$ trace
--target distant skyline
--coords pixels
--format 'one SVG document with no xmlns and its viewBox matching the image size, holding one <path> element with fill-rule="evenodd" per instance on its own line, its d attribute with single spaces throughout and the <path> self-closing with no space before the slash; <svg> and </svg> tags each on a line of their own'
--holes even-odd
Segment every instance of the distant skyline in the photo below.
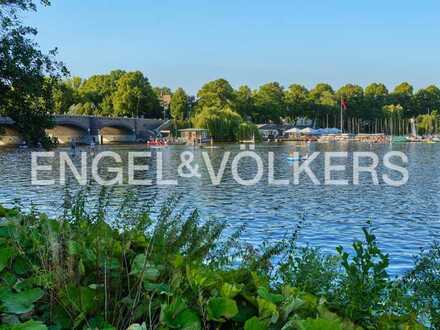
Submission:
<svg viewBox="0 0 440 330">
<path fill-rule="evenodd" d="M 245 83 L 252 88 L 271 81 L 277 81 L 285 87 L 293 83 L 304 84 L 308 89 L 320 82 L 326 82 L 337 88 L 347 83 L 355 83 L 364 87 L 373 82 L 383 82 L 390 89 L 402 81 L 407 81 L 419 88 L 432 84 L 440 85 L 440 18 L 440 2 L 436 0 L 411 1 L 407 0 L 369 1 L 304 1 L 284 0 L 272 1 L 226 0 L 213 2 L 188 0 L 135 1 L 99 0 L 87 2 L 53 0 L 51 8 L 40 7 L 38 13 L 27 16 L 25 22 L 39 29 L 37 40 L 44 50 L 59 47 L 58 58 L 66 63 L 73 76 L 87 77 L 117 69 L 142 71 L 154 86 L 183 87 L 193 95 L 206 82 L 219 78 L 227 79 L 235 88 Z"/>
</svg>

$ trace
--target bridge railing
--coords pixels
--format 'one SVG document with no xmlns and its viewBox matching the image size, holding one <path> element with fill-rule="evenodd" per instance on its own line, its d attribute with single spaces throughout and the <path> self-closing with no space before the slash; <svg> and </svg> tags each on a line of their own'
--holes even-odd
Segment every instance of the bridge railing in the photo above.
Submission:
<svg viewBox="0 0 440 330">
<path fill-rule="evenodd" d="M 63 114 L 61 115 L 54 115 L 54 117 L 59 118 L 90 118 L 106 120 L 125 120 L 130 119 L 134 120 L 139 119 L 148 120 L 152 120 L 163 121 L 163 119 L 161 118 L 157 118 L 129 117 L 109 117 L 101 116 L 81 115 L 67 115 Z"/>
</svg>

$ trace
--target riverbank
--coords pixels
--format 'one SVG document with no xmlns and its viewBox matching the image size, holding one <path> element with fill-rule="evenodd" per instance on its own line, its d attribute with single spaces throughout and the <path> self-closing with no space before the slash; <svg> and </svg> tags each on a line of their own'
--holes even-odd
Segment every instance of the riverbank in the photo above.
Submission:
<svg viewBox="0 0 440 330">
<path fill-rule="evenodd" d="M 353 243 L 354 253 L 338 247 L 336 256 L 329 256 L 315 249 L 298 247 L 296 241 L 301 232 L 301 223 L 284 240 L 251 248 L 240 240 L 240 233 L 226 234 L 226 226 L 224 222 L 202 221 L 196 211 L 183 218 L 174 198 L 164 203 L 155 221 L 147 209 L 138 208 L 132 195 L 128 195 L 120 206 L 116 223 L 106 212 L 107 196 L 104 190 L 94 208 L 90 206 L 87 195 L 83 192 L 72 199 L 66 198 L 64 215 L 56 220 L 39 213 L 27 213 L 17 209 L 0 209 L 0 270 L 1 274 L 0 295 L 2 324 L 23 323 L 44 329 L 49 326 L 59 329 L 83 328 L 114 329 L 145 329 L 166 328 L 189 329 L 215 328 L 256 329 L 358 329 L 366 328 L 395 329 L 423 329 L 421 323 L 439 326 L 438 304 L 439 300 L 438 278 L 429 277 L 440 269 L 440 247 L 434 245 L 430 251 L 420 255 L 415 267 L 400 279 L 391 279 L 387 274 L 388 258 L 378 246 L 371 226 L 366 223 L 363 239 Z"/>
</svg>

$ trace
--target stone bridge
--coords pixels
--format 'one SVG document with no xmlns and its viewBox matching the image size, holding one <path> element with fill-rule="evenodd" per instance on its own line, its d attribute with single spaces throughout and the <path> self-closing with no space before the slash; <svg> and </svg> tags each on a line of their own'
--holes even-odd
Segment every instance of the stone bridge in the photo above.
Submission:
<svg viewBox="0 0 440 330">
<path fill-rule="evenodd" d="M 169 121 L 157 119 L 131 118 L 84 116 L 55 115 L 54 118 L 55 126 L 47 130 L 47 134 L 58 139 L 59 143 L 64 144 L 68 143 L 73 140 L 79 143 L 83 143 L 87 144 L 93 141 L 100 144 L 109 143 L 122 143 L 143 141 L 151 137 L 155 137 L 160 134 L 160 130 L 168 125 Z M 12 145 L 21 143 L 22 140 L 14 126 L 14 121 L 6 117 L 0 117 L 0 145 Z"/>
</svg>

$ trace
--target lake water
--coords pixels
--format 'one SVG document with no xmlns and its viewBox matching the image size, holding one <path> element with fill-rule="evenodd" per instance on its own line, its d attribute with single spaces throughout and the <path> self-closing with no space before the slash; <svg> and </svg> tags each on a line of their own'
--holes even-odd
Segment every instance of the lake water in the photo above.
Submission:
<svg viewBox="0 0 440 330">
<path fill-rule="evenodd" d="M 221 145 L 215 149 L 196 149 L 184 146 L 171 146 L 161 150 L 164 162 L 164 178 L 176 178 L 178 167 L 181 163 L 180 154 L 184 151 L 194 152 L 195 158 L 194 163 L 199 165 L 200 178 L 178 178 L 178 186 L 141 186 L 131 187 L 124 185 L 115 187 L 116 200 L 127 190 L 135 191 L 142 201 L 154 199 L 159 203 L 164 201 L 174 192 L 181 194 L 181 204 L 188 209 L 197 208 L 205 219 L 211 217 L 227 221 L 231 229 L 246 225 L 243 239 L 256 245 L 266 239 L 275 240 L 283 238 L 304 217 L 305 224 L 300 235 L 300 243 L 320 247 L 324 252 L 335 253 L 335 246 L 350 247 L 353 239 L 362 237 L 361 229 L 368 220 L 372 220 L 381 246 L 391 257 L 391 273 L 395 275 L 401 274 L 413 264 L 413 256 L 421 249 L 440 239 L 440 144 L 398 144 L 394 145 L 342 144 L 315 144 L 305 145 L 257 145 L 255 150 L 262 158 L 264 165 L 264 177 L 256 186 L 244 186 L 237 183 L 231 173 L 231 161 L 240 150 L 239 145 Z M 381 157 L 391 150 L 404 152 L 410 161 L 405 166 L 409 173 L 408 183 L 398 188 L 384 184 L 381 175 L 387 173 L 398 178 L 399 174 L 384 167 L 382 161 L 378 167 L 379 185 L 374 185 L 369 174 L 361 175 L 361 184 L 342 186 L 315 185 L 303 174 L 300 179 L 300 184 L 293 184 L 292 165 L 285 158 L 294 149 L 304 154 L 316 151 L 349 151 L 349 158 L 335 163 L 345 164 L 347 168 L 345 177 L 352 181 L 352 151 L 374 151 Z M 0 149 L 0 203 L 11 205 L 17 200 L 27 207 L 34 203 L 38 209 L 52 213 L 60 212 L 65 188 L 59 184 L 51 186 L 31 186 L 31 155 L 30 150 Z M 207 153 L 215 170 L 219 168 L 224 152 L 231 152 L 221 184 L 216 186 L 212 185 L 202 157 L 202 151 Z M 268 152 L 274 152 L 275 177 L 288 179 L 292 182 L 286 186 L 268 185 Z M 99 150 L 110 150 L 119 153 L 126 164 L 128 151 L 148 151 L 141 146 L 99 146 Z M 153 157 L 138 161 L 151 167 L 148 173 L 138 172 L 136 177 L 149 177 L 155 180 L 157 151 L 153 151 Z M 251 178 L 256 172 L 255 162 L 248 159 L 240 162 L 239 173 L 245 178 Z M 320 181 L 324 183 L 324 158 L 322 154 L 310 166 Z M 108 165 L 115 166 L 113 161 L 106 159 L 100 163 L 103 175 L 109 175 L 105 169 Z M 58 177 L 58 171 L 41 176 Z M 100 187 L 92 183 L 92 192 L 98 192 Z M 70 189 L 78 189 L 76 182 L 71 181 Z M 47 161 L 55 166 L 57 159 Z M 79 157 L 74 162 L 79 166 Z M 61 148 L 56 151 L 68 151 Z"/>
</svg>

